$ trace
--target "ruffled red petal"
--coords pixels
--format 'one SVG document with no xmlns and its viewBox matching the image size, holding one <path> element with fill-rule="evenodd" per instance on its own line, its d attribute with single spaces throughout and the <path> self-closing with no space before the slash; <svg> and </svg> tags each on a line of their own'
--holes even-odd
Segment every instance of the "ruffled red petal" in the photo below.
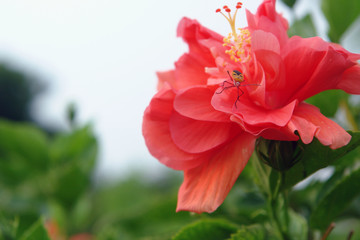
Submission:
<svg viewBox="0 0 360 240">
<path fill-rule="evenodd" d="M 207 84 L 207 80 L 209 76 L 204 70 L 206 65 L 202 65 L 197 59 L 193 57 L 194 55 L 187 54 L 183 54 L 175 64 L 175 71 L 174 73 L 176 81 L 173 85 L 172 87 L 176 89 L 181 89 L 197 85 L 205 85 Z"/>
<path fill-rule="evenodd" d="M 258 105 L 244 95 L 240 97 L 235 106 L 235 102 L 238 95 L 236 87 L 231 89 L 228 89 L 220 94 L 214 94 L 212 101 L 212 105 L 216 110 L 221 111 L 228 113 L 232 113 L 238 116 L 244 122 L 249 125 L 269 124 L 270 127 L 271 125 L 278 126 L 285 126 L 291 118 L 294 109 L 298 101 L 293 101 L 286 105 L 280 108 L 274 109 L 267 109 L 263 107 Z"/>
<path fill-rule="evenodd" d="M 314 136 L 324 145 L 329 147 L 335 149 L 342 147 L 348 144 L 351 139 L 351 135 L 348 134 L 343 128 L 333 121 L 329 119 L 320 113 L 319 109 L 314 106 L 304 103 L 300 103 L 294 112 L 294 116 L 288 124 L 288 128 L 292 131 L 298 131 L 301 138 L 303 142 L 307 144 L 311 142 Z"/>
<path fill-rule="evenodd" d="M 174 108 L 177 112 L 186 117 L 198 120 L 206 121 L 219 122 L 230 122 L 229 114 L 226 114 L 222 112 L 215 110 L 211 104 L 211 100 L 214 93 L 214 88 L 210 87 L 201 86 L 189 88 L 179 93 L 176 97 L 174 103 Z"/>
<path fill-rule="evenodd" d="M 169 70 L 171 71 L 158 72 L 156 73 L 158 78 L 158 83 L 157 87 L 158 91 L 165 87 L 166 86 L 170 86 L 174 88 L 176 83 L 175 72 L 174 70 Z"/>
<path fill-rule="evenodd" d="M 247 21 L 250 31 L 252 32 L 256 30 L 263 30 L 267 32 L 270 32 L 276 36 L 279 41 L 281 47 L 286 43 L 288 37 L 287 33 L 288 25 L 287 20 L 282 17 L 282 15 L 278 14 L 275 10 L 275 0 L 265 0 L 259 7 L 255 15 L 246 10 Z"/>
<path fill-rule="evenodd" d="M 206 121 L 200 121 L 185 117 L 181 115 L 176 112 L 173 112 L 170 119 L 170 128 L 171 136 L 175 144 L 181 149 L 187 152 L 192 153 L 201 153 L 212 149 L 226 142 L 230 139 L 235 135 L 237 131 L 234 127 L 235 124 L 231 123 L 212 122 Z"/>
<path fill-rule="evenodd" d="M 285 102 L 295 99 L 302 101 L 322 91 L 336 88 L 341 80 L 343 73 L 356 64 L 347 56 L 342 52 L 336 50 L 328 43 L 317 37 L 304 39 L 299 37 L 294 37 L 289 40 L 282 53 L 283 60 L 285 65 L 287 84 L 281 94 L 284 103 Z"/>
<path fill-rule="evenodd" d="M 215 151 L 213 155 L 199 166 L 195 168 L 184 171 L 184 181 L 179 190 L 178 198 L 177 211 L 188 211 L 200 213 L 203 212 L 213 212 L 220 206 L 231 189 L 233 185 L 247 163 L 254 149 L 255 137 L 247 133 L 243 133 L 217 151 Z"/>
<path fill-rule="evenodd" d="M 203 156 L 188 153 L 178 148 L 172 140 L 169 128 L 169 120 L 173 109 L 172 105 L 175 95 L 173 91 L 164 89 L 154 96 L 150 104 L 145 111 L 143 119 L 142 131 L 145 141 L 150 153 L 162 163 L 167 166 L 177 170 L 182 170 L 194 167 L 202 163 L 200 157 L 205 158 Z"/>
<path fill-rule="evenodd" d="M 203 26 L 196 21 L 185 17 L 180 22 L 178 26 L 177 32 L 177 36 L 182 37 L 184 41 L 188 44 L 189 48 L 189 53 L 200 63 L 205 66 L 215 66 L 214 59 L 208 47 L 204 46 L 203 42 L 209 39 L 222 43 L 223 37 L 217 33 Z"/>
<path fill-rule="evenodd" d="M 344 71 L 339 82 L 336 87 L 336 88 L 341 89 L 351 94 L 360 94 L 360 65 L 358 64 L 356 65 L 351 67 Z"/>
</svg>

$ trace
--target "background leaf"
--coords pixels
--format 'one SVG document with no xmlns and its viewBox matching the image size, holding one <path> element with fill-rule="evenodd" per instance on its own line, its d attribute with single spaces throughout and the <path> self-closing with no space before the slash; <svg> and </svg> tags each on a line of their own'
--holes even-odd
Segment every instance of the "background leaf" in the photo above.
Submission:
<svg viewBox="0 0 360 240">
<path fill-rule="evenodd" d="M 307 240 L 308 238 L 308 226 L 307 222 L 305 218 L 299 214 L 289 209 L 289 232 L 292 238 L 292 239 L 301 240 Z"/>
<path fill-rule="evenodd" d="M 334 219 L 338 215 L 354 200 L 354 198 L 360 194 L 360 168 L 353 172 L 344 178 L 339 181 L 328 194 L 324 196 L 324 197 L 314 209 L 310 218 L 310 225 L 316 228 L 325 229 Z"/>
<path fill-rule="evenodd" d="M 207 219 L 199 221 L 187 226 L 180 231 L 173 239 L 174 240 L 215 240 L 226 239 L 230 237 L 234 233 L 238 230 L 236 226 L 224 220 L 213 220 Z"/>
<path fill-rule="evenodd" d="M 239 231 L 237 233 L 233 234 L 229 240 L 264 240 L 266 235 L 265 229 L 262 226 L 258 225 L 255 225 L 251 226 L 245 226 L 241 227 Z"/>
<path fill-rule="evenodd" d="M 50 152 L 51 159 L 53 166 L 53 172 L 50 173 L 51 185 L 51 190 L 52 194 L 56 200 L 61 202 L 66 208 L 71 208 L 74 204 L 86 190 L 90 183 L 89 181 L 91 177 L 97 155 L 97 143 L 96 138 L 93 136 L 90 125 L 77 130 L 69 134 L 63 134 L 58 136 L 51 145 Z"/>
<path fill-rule="evenodd" d="M 343 1 L 335 0 L 322 0 L 322 10 L 324 14 L 328 21 L 330 28 L 328 34 L 329 37 L 332 42 L 339 43 L 342 36 L 349 27 L 360 15 L 360 0 L 341 0 Z"/>
<path fill-rule="evenodd" d="M 328 147 L 323 145 L 315 138 L 311 143 L 307 145 L 303 144 L 303 150 L 304 148 L 302 159 L 290 169 L 284 173 L 284 177 L 283 181 L 282 190 L 290 187 L 301 181 L 315 172 L 320 169 L 328 166 L 332 164 L 339 159 L 359 146 L 360 142 L 360 132 L 348 132 L 353 136 L 349 144 L 341 148 L 334 150 Z"/>
<path fill-rule="evenodd" d="M 339 107 L 340 102 L 341 100 L 345 100 L 347 99 L 349 95 L 344 92 L 340 90 L 330 90 L 319 93 L 305 101 L 317 107 L 320 109 L 321 113 L 328 117 L 334 117 Z M 331 102 L 328 101 L 331 100 Z"/>
<path fill-rule="evenodd" d="M 25 179 L 33 177 L 40 174 L 49 168 L 49 158 L 47 148 L 48 146 L 46 137 L 42 131 L 35 127 L 25 124 L 16 124 L 4 120 L 0 120 L 0 185 L 2 184 L 14 186 L 24 182 Z"/>
<path fill-rule="evenodd" d="M 291 8 L 295 5 L 296 1 L 297 0 L 283 0 L 281 1 L 287 5 L 287 6 Z"/>
<path fill-rule="evenodd" d="M 44 227 L 42 218 L 32 225 L 23 235 L 20 239 L 21 240 L 50 240 L 50 239 L 45 228 Z"/>
<path fill-rule="evenodd" d="M 307 14 L 301 19 L 295 21 L 291 26 L 288 31 L 289 38 L 290 37 L 295 35 L 300 36 L 305 38 L 309 37 L 313 37 L 317 35 L 317 34 L 312 18 L 310 14 Z"/>
</svg>

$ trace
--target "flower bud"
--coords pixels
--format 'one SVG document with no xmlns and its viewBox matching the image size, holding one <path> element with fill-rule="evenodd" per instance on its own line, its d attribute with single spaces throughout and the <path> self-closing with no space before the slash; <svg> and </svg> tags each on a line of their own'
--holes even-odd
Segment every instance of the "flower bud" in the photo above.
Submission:
<svg viewBox="0 0 360 240">
<path fill-rule="evenodd" d="M 265 163 L 271 167 L 279 171 L 285 171 L 289 169 L 294 165 L 301 159 L 302 155 L 302 147 L 295 141 L 286 141 L 270 140 L 259 137 L 256 142 L 256 152 L 258 157 Z"/>
</svg>

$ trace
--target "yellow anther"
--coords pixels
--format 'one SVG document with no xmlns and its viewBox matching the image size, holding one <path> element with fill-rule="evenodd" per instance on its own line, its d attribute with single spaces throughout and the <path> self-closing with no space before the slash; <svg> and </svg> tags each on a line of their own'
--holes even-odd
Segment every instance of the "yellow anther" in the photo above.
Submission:
<svg viewBox="0 0 360 240">
<path fill-rule="evenodd" d="M 251 40 L 250 31 L 246 28 L 235 28 L 235 22 L 237 11 L 242 7 L 242 3 L 238 2 L 236 6 L 236 9 L 233 15 L 230 14 L 231 10 L 226 6 L 223 7 L 227 15 L 220 11 L 222 10 L 217 8 L 216 12 L 219 12 L 226 18 L 230 25 L 232 31 L 228 35 L 228 36 L 223 39 L 223 47 L 229 47 L 229 49 L 224 52 L 229 55 L 230 55 L 230 59 L 236 62 L 245 62 L 250 60 Z"/>
</svg>

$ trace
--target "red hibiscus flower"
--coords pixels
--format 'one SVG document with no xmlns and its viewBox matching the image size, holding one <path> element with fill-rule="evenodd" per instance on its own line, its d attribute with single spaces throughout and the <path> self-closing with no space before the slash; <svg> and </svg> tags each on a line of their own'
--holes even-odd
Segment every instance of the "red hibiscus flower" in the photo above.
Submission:
<svg viewBox="0 0 360 240">
<path fill-rule="evenodd" d="M 309 144 L 315 136 L 322 144 L 334 149 L 345 146 L 352 137 L 336 123 L 322 115 L 317 108 L 304 102 L 308 98 L 320 92 L 330 89 L 341 89 L 352 94 L 360 94 L 360 67 L 356 61 L 360 59 L 360 55 L 348 52 L 339 45 L 328 43 L 317 37 L 312 38 L 288 37 L 286 32 L 288 28 L 287 21 L 275 11 L 275 0 L 265 0 L 254 15 L 247 11 L 248 28 L 236 30 L 235 25 L 235 17 L 226 6 L 223 13 L 218 9 L 229 21 L 232 31 L 226 38 L 200 25 L 197 21 L 184 18 L 179 24 L 177 33 L 189 46 L 189 53 L 185 53 L 175 64 L 175 70 L 158 73 L 159 82 L 158 91 L 145 111 L 143 122 L 143 133 L 149 152 L 162 163 L 171 168 L 184 171 L 184 181 L 179 191 L 177 211 L 185 210 L 195 212 L 213 212 L 222 203 L 253 152 L 255 140 L 259 137 L 274 140 L 295 141 L 299 139 L 297 132 L 304 143 Z M 241 4 L 237 4 L 237 9 L 241 8 Z"/>
</svg>

